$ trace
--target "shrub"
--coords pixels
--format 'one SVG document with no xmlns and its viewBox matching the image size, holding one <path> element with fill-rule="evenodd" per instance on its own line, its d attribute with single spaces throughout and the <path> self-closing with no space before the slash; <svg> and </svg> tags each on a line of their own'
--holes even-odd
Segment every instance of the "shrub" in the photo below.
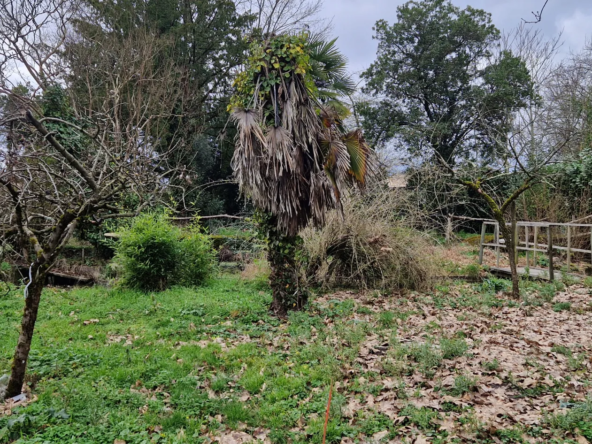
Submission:
<svg viewBox="0 0 592 444">
<path fill-rule="evenodd" d="M 213 273 L 216 258 L 210 239 L 196 223 L 185 232 L 180 241 L 180 252 L 181 256 L 180 265 L 180 271 L 182 275 L 179 280 L 180 284 L 192 286 L 201 284 Z"/>
<path fill-rule="evenodd" d="M 171 224 L 164 213 L 150 213 L 137 216 L 129 227 L 120 232 L 121 236 L 116 246 L 116 253 L 115 262 L 121 266 L 122 274 L 121 284 L 126 287 L 139 289 L 144 291 L 163 290 L 174 284 L 196 285 L 201 283 L 213 270 L 213 262 L 214 256 L 209 239 L 196 227 L 190 228 L 187 234 Z"/>
<path fill-rule="evenodd" d="M 397 218 L 399 202 L 396 193 L 390 190 L 386 190 L 363 196 L 356 194 L 343 199 L 343 212 L 332 210 L 327 216 L 325 225 L 321 228 L 308 227 L 300 233 L 303 239 L 303 273 L 312 284 L 321 285 L 326 288 L 342 286 L 356 288 L 406 288 L 419 290 L 431 288 L 436 270 L 433 259 L 428 255 L 432 247 L 428 238 L 417 231 L 408 227 L 404 221 Z"/>
</svg>

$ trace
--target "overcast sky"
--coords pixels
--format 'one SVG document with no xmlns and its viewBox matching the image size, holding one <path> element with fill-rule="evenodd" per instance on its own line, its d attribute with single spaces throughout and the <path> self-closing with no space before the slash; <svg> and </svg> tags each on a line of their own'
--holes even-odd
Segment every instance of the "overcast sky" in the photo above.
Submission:
<svg viewBox="0 0 592 444">
<path fill-rule="evenodd" d="M 396 8 L 406 0 L 324 0 L 324 16 L 333 19 L 333 35 L 339 37 L 337 45 L 348 57 L 351 71 L 357 74 L 368 67 L 375 60 L 377 41 L 372 39 L 373 33 L 372 28 L 377 20 L 384 19 L 390 23 L 396 21 Z M 540 23 L 528 26 L 539 27 L 551 39 L 563 30 L 563 45 L 560 56 L 568 55 L 572 51 L 576 52 L 582 49 L 592 35 L 592 0 L 549 0 Z M 532 11 L 540 11 L 545 0 L 453 0 L 454 4 L 462 8 L 470 5 L 490 12 L 494 23 L 501 31 L 510 31 L 521 23 L 521 18 L 532 19 Z"/>
</svg>

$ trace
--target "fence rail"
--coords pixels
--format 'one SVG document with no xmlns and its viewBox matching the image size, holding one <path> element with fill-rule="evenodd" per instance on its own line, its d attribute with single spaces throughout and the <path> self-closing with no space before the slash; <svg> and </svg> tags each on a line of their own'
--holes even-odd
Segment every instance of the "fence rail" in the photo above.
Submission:
<svg viewBox="0 0 592 444">
<path fill-rule="evenodd" d="M 512 226 L 516 240 L 515 247 L 516 251 L 526 251 L 526 265 L 530 267 L 530 253 L 532 253 L 532 260 L 533 268 L 537 267 L 537 253 L 546 255 L 548 259 L 549 280 L 554 280 L 553 251 L 565 251 L 568 271 L 570 270 L 571 262 L 573 253 L 590 254 L 592 263 L 592 224 L 572 223 L 557 223 L 519 221 L 514 225 L 508 223 L 507 226 Z M 483 265 L 484 248 L 489 247 L 494 248 L 496 253 L 496 268 L 500 266 L 500 255 L 502 247 L 508 249 L 505 241 L 500 238 L 500 230 L 498 221 L 488 220 L 483 220 L 482 225 L 479 254 L 479 263 Z M 572 242 L 575 237 L 581 237 L 585 235 L 590 236 L 591 249 L 574 248 Z M 554 232 L 565 231 L 566 245 L 555 245 L 553 237 Z M 494 242 L 486 242 L 487 228 L 493 226 Z M 575 233 L 576 228 L 589 228 L 591 233 Z M 546 243 L 541 244 L 539 240 L 542 234 L 546 234 Z M 533 237 L 531 242 L 531 228 Z M 519 236 L 524 233 L 523 239 Z"/>
</svg>

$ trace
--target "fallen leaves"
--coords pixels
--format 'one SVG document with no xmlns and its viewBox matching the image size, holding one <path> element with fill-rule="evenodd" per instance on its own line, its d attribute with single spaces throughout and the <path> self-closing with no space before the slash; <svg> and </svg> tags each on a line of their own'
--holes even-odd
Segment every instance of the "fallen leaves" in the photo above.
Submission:
<svg viewBox="0 0 592 444">
<path fill-rule="evenodd" d="M 260 428 L 253 432 L 253 435 L 240 431 L 234 431 L 228 432 L 216 437 L 214 437 L 213 442 L 217 442 L 220 444 L 243 444 L 258 443 L 271 444 L 271 442 L 267 436 L 270 431 Z"/>
<path fill-rule="evenodd" d="M 0 403 L 0 417 L 5 416 L 11 416 L 14 408 L 23 407 L 37 401 L 38 397 L 35 395 L 26 395 L 24 396 L 19 396 L 17 401 L 13 399 L 15 398 L 10 398 L 6 400 L 2 403 Z"/>
<path fill-rule="evenodd" d="M 421 295 L 402 301 L 397 298 L 379 298 L 369 293 L 355 296 L 356 306 L 363 306 L 369 315 L 352 314 L 352 318 L 377 325 L 361 343 L 355 362 L 363 371 L 378 375 L 372 383 L 382 387 L 381 394 L 361 396 L 343 391 L 346 398 L 342 413 L 352 424 L 357 418 L 370 415 L 374 412 L 384 414 L 396 424 L 409 424 L 400 412 L 408 405 L 440 412 L 440 419 L 433 420 L 438 430 L 460 437 L 465 443 L 474 438 L 474 433 L 463 429 L 456 413 L 444 413 L 444 404 L 471 411 L 475 421 L 496 430 L 511 429 L 517 424 L 540 427 L 546 415 L 562 413 L 561 406 L 568 402 L 584 402 L 590 394 L 587 388 L 592 377 L 592 312 L 588 309 L 554 312 L 551 304 L 540 306 L 509 306 L 506 302 L 483 310 L 480 306 L 472 307 L 437 309 Z M 386 359 L 401 359 L 390 356 L 389 331 L 381 332 L 377 320 L 377 314 L 384 311 L 414 313 L 403 322 L 398 322 L 397 341 L 401 345 L 423 343 L 429 334 L 437 337 L 431 340 L 437 345 L 439 337 L 462 337 L 470 347 L 466 355 L 444 360 L 428 378 L 417 369 L 410 371 L 416 363 L 408 362 L 397 378 L 388 377 L 383 365 Z M 574 306 L 590 306 L 589 291 L 572 288 L 557 295 L 557 300 L 570 303 Z M 476 381 L 476 390 L 454 395 L 456 380 L 461 375 Z M 321 297 L 316 301 L 321 305 L 330 305 L 336 300 L 345 301 L 353 298 L 347 291 Z M 410 399 L 399 399 L 396 390 L 398 384 L 404 385 L 407 396 L 414 394 Z M 450 289 L 459 298 L 470 287 Z M 429 442 L 427 437 L 418 435 L 413 443 Z M 586 438 L 573 436 L 580 443 L 587 443 Z M 356 372 L 349 370 L 348 376 L 355 377 Z"/>
</svg>

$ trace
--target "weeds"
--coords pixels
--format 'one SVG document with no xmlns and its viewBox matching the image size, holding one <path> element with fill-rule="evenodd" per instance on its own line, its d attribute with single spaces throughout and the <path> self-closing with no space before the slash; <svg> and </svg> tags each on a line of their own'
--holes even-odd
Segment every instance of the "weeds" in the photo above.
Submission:
<svg viewBox="0 0 592 444">
<path fill-rule="evenodd" d="M 588 399 L 587 401 L 573 406 L 564 414 L 549 415 L 545 417 L 545 423 L 553 428 L 561 430 L 565 432 L 573 432 L 577 429 L 579 429 L 582 435 L 588 439 L 592 439 L 592 399 Z"/>
<path fill-rule="evenodd" d="M 478 379 L 470 376 L 462 375 L 454 379 L 454 385 L 451 393 L 455 396 L 461 396 L 466 393 L 474 391 L 477 387 Z"/>
<path fill-rule="evenodd" d="M 558 312 L 563 311 L 567 311 L 571 310 L 571 303 L 565 302 L 560 302 L 562 303 L 558 303 L 553 306 L 553 311 Z"/>
<path fill-rule="evenodd" d="M 493 372 L 491 371 L 496 371 L 500 369 L 500 364 L 498 360 L 496 359 L 492 360 L 494 361 L 487 361 L 482 363 L 483 368 L 488 371 Z"/>
<path fill-rule="evenodd" d="M 468 349 L 468 345 L 464 339 L 450 339 L 442 338 L 440 341 L 440 348 L 442 355 L 442 359 L 453 359 L 464 355 Z"/>
</svg>

